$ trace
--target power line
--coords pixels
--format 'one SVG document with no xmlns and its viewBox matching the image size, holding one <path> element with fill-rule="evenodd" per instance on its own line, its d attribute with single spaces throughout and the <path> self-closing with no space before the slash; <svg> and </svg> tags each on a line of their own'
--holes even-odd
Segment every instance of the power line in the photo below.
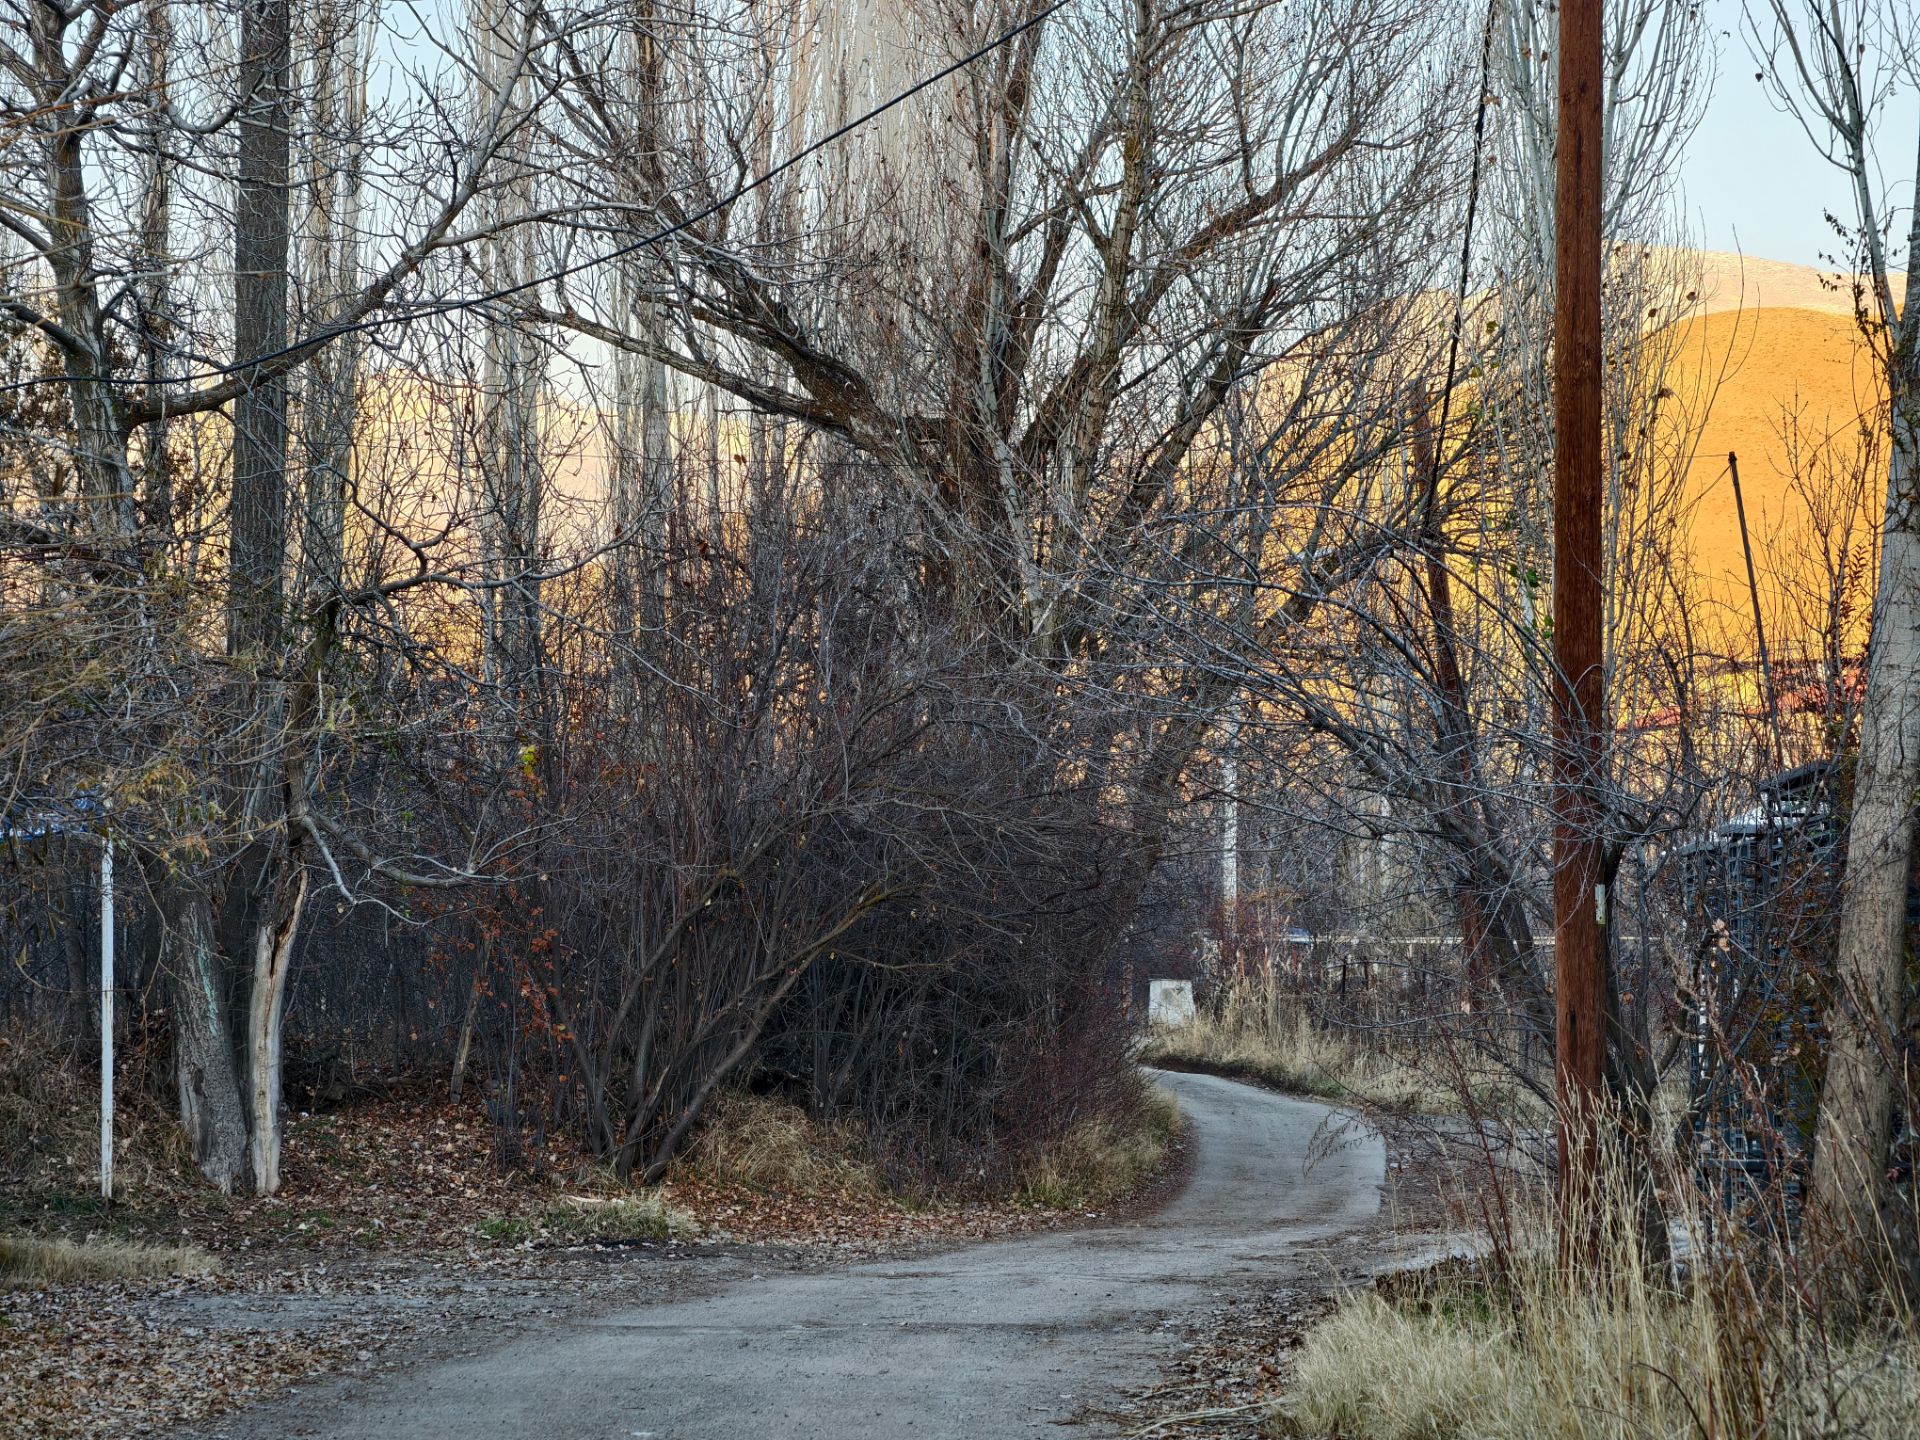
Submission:
<svg viewBox="0 0 1920 1440">
<path fill-rule="evenodd" d="M 317 332 L 292 344 L 226 365 L 168 379 L 170 387 L 225 379 L 304 351 L 313 350 L 346 336 L 429 317 L 480 308 L 568 278 L 658 244 L 699 224 L 851 133 L 1025 34 L 1065 7 L 1069 0 L 1055 0 L 1043 9 L 974 50 L 816 140 L 723 197 L 675 223 L 611 251 L 511 285 L 466 298 L 422 304 L 399 314 L 386 314 Z M 75 377 L 64 375 L 35 377 L 0 385 L 0 394 L 69 381 Z M 154 383 L 143 377 L 106 375 L 90 378 L 92 383 L 146 387 Z"/>
</svg>

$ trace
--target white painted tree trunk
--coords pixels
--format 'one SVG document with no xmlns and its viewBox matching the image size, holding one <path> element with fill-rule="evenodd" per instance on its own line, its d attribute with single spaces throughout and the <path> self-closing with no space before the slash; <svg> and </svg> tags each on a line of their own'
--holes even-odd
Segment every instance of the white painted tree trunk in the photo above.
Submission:
<svg viewBox="0 0 1920 1440">
<path fill-rule="evenodd" d="M 247 1047 L 249 1154 L 254 1192 L 265 1195 L 276 1194 L 280 1184 L 279 1163 L 282 1145 L 281 1107 L 283 1014 L 292 955 L 308 885 L 308 871 L 299 865 L 283 884 L 292 891 L 282 899 L 280 911 L 256 928 L 248 1014 Z"/>
</svg>

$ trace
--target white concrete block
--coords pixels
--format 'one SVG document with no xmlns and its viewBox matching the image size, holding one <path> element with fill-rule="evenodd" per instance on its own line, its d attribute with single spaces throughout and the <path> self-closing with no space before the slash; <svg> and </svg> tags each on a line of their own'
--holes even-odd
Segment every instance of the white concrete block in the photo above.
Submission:
<svg viewBox="0 0 1920 1440">
<path fill-rule="evenodd" d="M 1179 1028 L 1192 1023 L 1196 1015 L 1192 983 L 1185 980 L 1152 980 L 1149 984 L 1149 1025 L 1167 1028 Z"/>
</svg>

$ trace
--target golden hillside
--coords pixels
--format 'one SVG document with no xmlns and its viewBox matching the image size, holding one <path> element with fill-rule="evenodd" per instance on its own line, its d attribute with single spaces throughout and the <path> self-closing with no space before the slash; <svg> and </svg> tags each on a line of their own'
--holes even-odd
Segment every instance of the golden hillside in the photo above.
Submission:
<svg viewBox="0 0 1920 1440">
<path fill-rule="evenodd" d="M 1873 362 L 1858 327 L 1850 285 L 1808 267 L 1707 252 L 1698 311 L 1682 323 L 1681 386 L 1711 400 L 1690 472 L 1693 509 L 1688 548 L 1700 596 L 1719 608 L 1733 644 L 1751 646 L 1750 600 L 1732 490 L 1727 477 L 1728 453 L 1737 453 L 1760 586 L 1772 603 L 1783 583 L 1806 583 L 1807 506 L 1790 481 L 1797 450 L 1803 471 L 1816 448 L 1826 446 L 1828 461 L 1879 468 L 1877 457 L 1863 457 L 1858 436 L 1862 416 L 1871 416 L 1880 403 Z M 1802 637 L 1774 633 L 1769 648 L 1791 650 Z M 1873 479 L 1867 493 L 1877 501 L 1881 481 Z"/>
</svg>

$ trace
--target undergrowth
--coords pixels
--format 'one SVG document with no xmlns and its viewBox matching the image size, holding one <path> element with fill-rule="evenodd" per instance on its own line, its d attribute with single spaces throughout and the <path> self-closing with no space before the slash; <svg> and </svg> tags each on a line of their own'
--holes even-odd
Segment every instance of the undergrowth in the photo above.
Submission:
<svg viewBox="0 0 1920 1440">
<path fill-rule="evenodd" d="M 888 1202 L 909 1208 L 984 1197 L 972 1189 L 956 1192 L 936 1186 L 908 1189 L 891 1182 L 858 1125 L 815 1118 L 797 1104 L 777 1098 L 736 1093 L 718 1098 L 675 1172 L 770 1193 L 818 1198 L 847 1197 Z M 1180 1115 L 1172 1097 L 1144 1082 L 1130 1103 L 1113 1105 L 1065 1126 L 1054 1138 L 1015 1155 L 999 1184 L 988 1184 L 986 1197 L 1042 1208 L 1081 1209 L 1103 1205 L 1141 1188 L 1166 1162 L 1169 1145 L 1180 1129 Z"/>
<path fill-rule="evenodd" d="M 778 1098 L 733 1092 L 716 1097 L 704 1115 L 702 1127 L 677 1165 L 718 1183 L 804 1195 L 843 1193 L 871 1197 L 887 1190 L 856 1126 L 817 1119 L 799 1105 Z"/>
<path fill-rule="evenodd" d="M 84 1190 L 98 1178 L 99 1150 L 97 1068 L 77 1062 L 70 1048 L 42 1028 L 27 1026 L 0 1037 L 0 1183 L 55 1191 Z M 187 1140 L 174 1115 L 137 1085 L 122 1084 L 116 1097 L 114 1153 L 116 1188 L 176 1184 L 193 1174 Z"/>
</svg>

